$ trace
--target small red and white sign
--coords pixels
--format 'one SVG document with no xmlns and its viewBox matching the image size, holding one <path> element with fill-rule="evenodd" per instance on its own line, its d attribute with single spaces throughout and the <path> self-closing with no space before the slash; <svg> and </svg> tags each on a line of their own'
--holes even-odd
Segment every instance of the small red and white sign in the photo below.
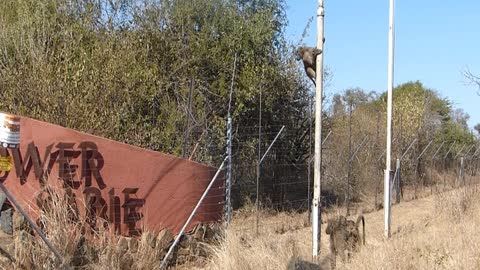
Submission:
<svg viewBox="0 0 480 270">
<path fill-rule="evenodd" d="M 0 113 L 0 146 L 6 148 L 18 148 L 20 143 L 20 117 L 18 116 L 8 114 L 4 113 Z"/>
</svg>

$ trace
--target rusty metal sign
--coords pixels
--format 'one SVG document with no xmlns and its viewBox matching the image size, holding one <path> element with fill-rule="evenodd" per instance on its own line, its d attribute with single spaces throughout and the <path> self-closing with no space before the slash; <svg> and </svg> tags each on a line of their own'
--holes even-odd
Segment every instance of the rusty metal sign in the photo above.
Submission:
<svg viewBox="0 0 480 270">
<path fill-rule="evenodd" d="M 20 120 L 22 133 L 20 146 L 16 148 L 0 148 L 0 157 L 11 158 L 10 162 L 4 159 L 4 168 L 0 168 L 0 180 L 23 206 L 35 207 L 38 198 L 44 198 L 44 185 L 48 183 L 65 189 L 71 198 L 73 208 L 78 208 L 79 214 L 91 221 L 88 225 L 93 230 L 97 230 L 102 226 L 107 226 L 119 234 L 131 236 L 139 235 L 144 228 L 154 232 L 166 228 L 170 229 L 174 234 L 178 233 L 201 197 L 217 169 L 188 160 L 91 135 L 22 116 Z M 223 181 L 216 181 L 187 229 L 192 229 L 198 224 L 218 221 L 222 218 L 224 194 Z M 37 211 L 33 209 L 30 214 L 35 220 Z"/>
</svg>

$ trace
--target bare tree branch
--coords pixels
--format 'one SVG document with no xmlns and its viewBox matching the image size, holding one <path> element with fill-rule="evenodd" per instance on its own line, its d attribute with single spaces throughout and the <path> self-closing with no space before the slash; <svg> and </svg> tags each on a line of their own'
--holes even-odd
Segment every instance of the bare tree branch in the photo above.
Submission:
<svg viewBox="0 0 480 270">
<path fill-rule="evenodd" d="M 463 74 L 469 81 L 469 83 L 477 86 L 478 87 L 477 94 L 480 95 L 480 76 L 476 75 L 475 75 L 468 69 L 464 71 Z"/>
</svg>

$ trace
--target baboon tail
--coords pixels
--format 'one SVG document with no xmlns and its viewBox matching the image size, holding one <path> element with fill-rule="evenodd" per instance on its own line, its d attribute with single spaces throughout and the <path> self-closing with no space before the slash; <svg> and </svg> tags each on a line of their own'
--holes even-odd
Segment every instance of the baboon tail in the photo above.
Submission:
<svg viewBox="0 0 480 270">
<path fill-rule="evenodd" d="M 363 245 L 365 245 L 365 237 L 366 239 L 365 232 L 365 220 L 363 215 L 359 215 L 356 222 L 357 229 L 360 223 L 360 221 L 362 222 L 363 234 Z"/>
</svg>

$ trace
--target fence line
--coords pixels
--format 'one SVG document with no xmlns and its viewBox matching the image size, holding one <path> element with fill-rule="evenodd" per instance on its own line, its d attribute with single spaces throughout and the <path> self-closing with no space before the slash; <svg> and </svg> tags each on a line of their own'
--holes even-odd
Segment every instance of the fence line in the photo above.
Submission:
<svg viewBox="0 0 480 270">
<path fill-rule="evenodd" d="M 245 199 L 255 200 L 261 198 L 259 206 L 280 210 L 309 211 L 311 195 L 311 179 L 309 167 L 311 160 L 310 152 L 313 146 L 310 138 L 308 121 L 304 128 L 297 129 L 289 126 L 276 145 L 270 147 L 269 152 L 260 158 L 264 164 L 258 183 L 256 179 L 257 171 L 256 155 L 261 141 L 260 147 L 265 149 L 277 133 L 271 130 L 278 130 L 278 125 L 270 126 L 263 123 L 261 137 L 255 132 L 259 126 L 249 127 L 243 127 L 234 132 L 233 146 L 232 183 L 232 196 L 236 198 L 237 206 Z M 451 175 L 458 175 L 458 157 L 463 156 L 464 160 L 463 170 L 466 176 L 472 175 L 476 162 L 474 158 L 479 151 L 474 145 L 467 145 L 462 148 L 455 148 L 455 144 L 450 141 L 437 143 L 431 138 L 425 141 L 420 137 L 414 137 L 408 142 L 397 137 L 393 138 L 394 150 L 400 161 L 397 176 L 391 180 L 399 182 L 391 186 L 396 188 L 402 199 L 404 195 L 410 194 L 410 189 L 403 190 L 404 184 L 413 187 L 412 197 L 417 198 L 417 187 L 421 186 L 423 191 L 426 186 L 431 186 L 431 189 L 443 180 L 445 187 L 447 175 L 450 183 Z M 353 145 L 351 155 L 347 155 L 346 142 L 348 136 L 329 130 L 322 143 L 324 156 L 323 169 L 324 185 L 329 186 L 336 195 L 343 197 L 341 192 L 350 189 L 352 196 L 358 196 L 358 192 L 355 188 L 360 182 L 375 187 L 375 196 L 380 190 L 382 176 L 377 172 L 377 168 L 381 169 L 381 159 L 385 156 L 385 151 L 380 152 L 378 138 L 364 133 L 357 134 L 358 139 L 352 139 Z M 322 194 L 322 204 L 329 203 L 335 203 L 324 190 Z M 339 158 L 352 162 L 351 168 L 338 162 Z M 345 184 L 345 174 L 347 179 L 349 169 L 353 178 Z M 437 159 L 442 161 L 442 168 L 438 167 Z M 260 216 L 258 224 L 263 224 L 263 216 Z M 443 146 L 448 143 L 448 151 Z M 370 162 L 373 166 L 364 166 Z M 376 180 L 368 183 L 368 179 Z M 350 202 L 350 198 L 345 201 Z"/>
</svg>

